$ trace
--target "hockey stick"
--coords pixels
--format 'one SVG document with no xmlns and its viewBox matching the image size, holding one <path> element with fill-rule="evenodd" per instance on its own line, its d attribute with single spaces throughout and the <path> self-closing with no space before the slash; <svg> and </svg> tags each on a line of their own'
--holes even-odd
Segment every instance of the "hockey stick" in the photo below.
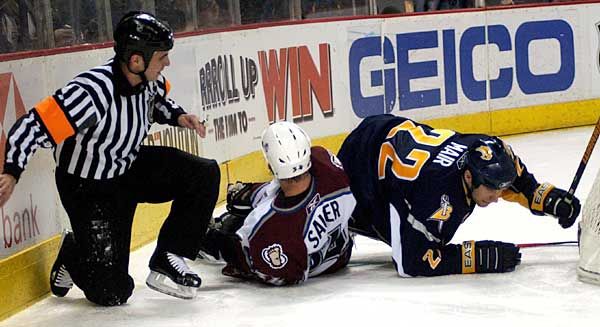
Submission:
<svg viewBox="0 0 600 327">
<path fill-rule="evenodd" d="M 516 245 L 520 248 L 525 248 L 540 247 L 549 246 L 568 245 L 576 245 L 579 243 L 576 241 L 560 241 L 562 242 L 557 242 L 537 243 L 526 243 L 518 244 Z"/>
<path fill-rule="evenodd" d="M 592 152 L 600 134 L 600 117 L 596 123 L 596 124 L 591 136 L 580 163 L 568 192 L 569 196 L 565 199 L 569 204 L 572 202 L 573 196 L 582 176 Z"/>
</svg>

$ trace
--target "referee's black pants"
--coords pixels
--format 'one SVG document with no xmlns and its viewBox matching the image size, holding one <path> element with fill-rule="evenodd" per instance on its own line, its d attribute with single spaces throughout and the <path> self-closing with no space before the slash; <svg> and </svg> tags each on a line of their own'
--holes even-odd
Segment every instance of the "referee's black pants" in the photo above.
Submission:
<svg viewBox="0 0 600 327">
<path fill-rule="evenodd" d="M 61 201 L 69 217 L 75 238 L 76 249 L 73 254 L 66 262 L 67 269 L 71 275 L 75 284 L 82 289 L 89 300 L 100 305 L 117 305 L 125 303 L 133 291 L 134 283 L 128 272 L 129 255 L 133 217 L 138 203 L 159 203 L 173 201 L 170 212 L 162 226 L 157 240 L 157 251 L 166 251 L 195 260 L 198 252 L 202 235 L 204 235 L 218 197 L 220 178 L 220 171 L 216 161 L 197 157 L 174 148 L 154 146 L 142 146 L 138 156 L 129 171 L 118 177 L 107 180 L 85 179 L 62 172 L 58 168 L 56 174 L 56 182 Z"/>
</svg>

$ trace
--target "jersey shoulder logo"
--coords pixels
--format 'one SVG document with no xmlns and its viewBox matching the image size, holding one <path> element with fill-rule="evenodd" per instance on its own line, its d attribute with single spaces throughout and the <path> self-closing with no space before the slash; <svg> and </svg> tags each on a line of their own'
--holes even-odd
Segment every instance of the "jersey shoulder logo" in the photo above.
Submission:
<svg viewBox="0 0 600 327">
<path fill-rule="evenodd" d="M 316 208 L 319 204 L 321 200 L 320 197 L 320 193 L 316 193 L 315 195 L 309 202 L 306 206 L 306 211 L 307 215 L 310 215 Z"/>
<path fill-rule="evenodd" d="M 434 212 L 434 214 L 427 220 L 433 220 L 438 222 L 438 232 L 442 233 L 441 232 L 443 225 L 450 217 L 452 213 L 453 209 L 452 205 L 451 205 L 449 200 L 449 196 L 445 194 L 441 195 L 440 208 Z"/>
<path fill-rule="evenodd" d="M 273 269 L 280 269 L 284 267 L 287 263 L 288 259 L 287 255 L 283 251 L 283 247 L 279 244 L 275 243 L 263 249 L 261 253 L 263 260 Z"/>
<path fill-rule="evenodd" d="M 488 161 L 492 159 L 493 158 L 493 154 L 489 146 L 485 146 L 483 145 L 476 148 L 476 152 L 477 151 L 481 153 L 481 159 L 484 160 Z"/>
<path fill-rule="evenodd" d="M 449 196 L 445 194 L 441 195 L 440 208 L 428 219 L 440 221 L 445 221 L 449 219 L 453 210 L 453 208 L 449 201 Z"/>
</svg>

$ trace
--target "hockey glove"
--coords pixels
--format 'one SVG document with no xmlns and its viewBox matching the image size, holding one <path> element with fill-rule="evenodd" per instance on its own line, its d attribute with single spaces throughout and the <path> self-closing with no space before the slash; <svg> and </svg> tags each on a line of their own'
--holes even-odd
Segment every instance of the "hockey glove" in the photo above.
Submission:
<svg viewBox="0 0 600 327">
<path fill-rule="evenodd" d="M 558 218 L 559 224 L 564 228 L 568 228 L 573 225 L 580 212 L 581 208 L 579 199 L 570 195 L 564 190 L 555 188 L 548 195 L 544 205 L 544 212 L 552 215 Z"/>
<path fill-rule="evenodd" d="M 521 256 L 519 249 L 515 244 L 496 241 L 465 241 L 462 246 L 462 252 L 463 256 L 462 265 L 462 273 L 501 273 L 514 271 L 516 266 L 520 264 Z"/>
<path fill-rule="evenodd" d="M 227 203 L 226 208 L 228 212 L 234 215 L 245 217 L 253 210 L 251 198 L 253 190 L 253 183 L 243 183 L 238 181 L 234 184 L 229 184 L 227 194 Z"/>
<path fill-rule="evenodd" d="M 225 212 L 220 216 L 214 218 L 215 224 L 211 227 L 222 232 L 226 234 L 235 234 L 239 228 L 243 226 L 246 217 L 229 213 L 230 212 Z"/>
</svg>

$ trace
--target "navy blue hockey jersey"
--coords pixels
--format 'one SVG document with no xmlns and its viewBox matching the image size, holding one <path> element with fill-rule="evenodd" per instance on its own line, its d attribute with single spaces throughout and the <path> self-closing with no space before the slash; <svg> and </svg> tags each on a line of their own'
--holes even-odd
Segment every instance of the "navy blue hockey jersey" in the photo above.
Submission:
<svg viewBox="0 0 600 327">
<path fill-rule="evenodd" d="M 542 215 L 541 210 L 532 205 L 535 189 L 539 184 L 509 147 L 496 137 L 479 134 L 461 134 L 452 130 L 435 129 L 408 119 L 391 115 L 379 115 L 366 118 L 345 140 L 339 153 L 339 157 L 350 180 L 351 190 L 358 201 L 350 223 L 350 229 L 364 235 L 384 241 L 392 247 L 392 255 L 399 275 L 405 277 L 442 275 L 469 272 L 464 270 L 461 246 L 449 243 L 458 228 L 474 210 L 475 204 L 463 179 L 464 169 L 457 163 L 476 141 L 500 142 L 513 158 L 518 175 L 517 179 L 510 188 L 503 193 L 502 198 L 521 203 L 535 214 Z"/>
</svg>

